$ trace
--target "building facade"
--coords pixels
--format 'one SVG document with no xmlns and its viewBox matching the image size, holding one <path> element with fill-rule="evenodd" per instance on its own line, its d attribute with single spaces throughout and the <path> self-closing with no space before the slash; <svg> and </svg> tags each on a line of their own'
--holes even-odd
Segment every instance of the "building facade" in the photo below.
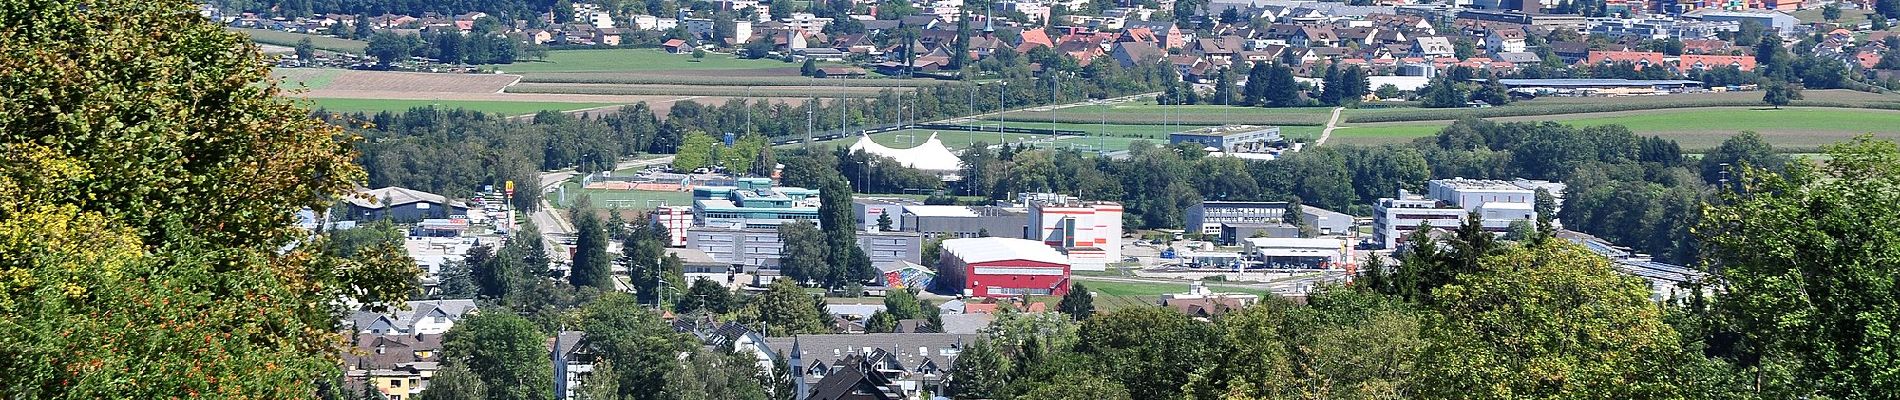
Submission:
<svg viewBox="0 0 1900 400">
<path fill-rule="evenodd" d="M 779 225 L 791 221 L 806 220 L 816 222 L 819 205 L 819 190 L 794 187 L 775 187 L 769 178 L 742 178 L 735 181 L 735 186 L 702 186 L 693 189 L 694 204 L 692 214 L 695 226 L 744 229 L 751 228 L 775 228 Z"/>
<path fill-rule="evenodd" d="M 1385 248 L 1395 248 L 1403 243 L 1405 236 L 1422 224 L 1429 224 L 1433 227 L 1450 229 L 1461 225 L 1469 214 L 1477 214 L 1484 230 L 1501 234 L 1507 231 L 1512 222 L 1523 220 L 1536 220 L 1537 216 L 1534 208 L 1535 192 L 1510 181 L 1455 178 L 1429 181 L 1427 196 L 1419 196 L 1400 189 L 1398 198 L 1383 198 L 1374 204 L 1374 239 Z"/>
<path fill-rule="evenodd" d="M 942 241 L 942 254 L 937 265 L 938 277 L 935 281 L 939 288 L 959 291 L 963 295 L 979 297 L 997 297 L 1039 295 L 1062 296 L 1068 292 L 1070 268 L 1068 258 L 1042 242 L 1033 240 L 1001 238 L 967 238 Z"/>
<path fill-rule="evenodd" d="M 1177 145 L 1184 143 L 1196 143 L 1206 147 L 1216 148 L 1223 152 L 1236 153 L 1249 153 L 1263 151 L 1267 144 L 1281 141 L 1280 129 L 1276 127 L 1269 127 L 1245 125 L 1229 125 L 1204 128 L 1170 134 L 1170 144 Z"/>
<path fill-rule="evenodd" d="M 1210 235 L 1220 235 L 1223 224 L 1260 224 L 1285 222 L 1287 202 L 1204 201 L 1199 204 L 1190 207 L 1185 211 L 1187 223 L 1186 227 L 1189 231 Z"/>
<path fill-rule="evenodd" d="M 1123 208 L 1119 203 L 1100 201 L 1080 201 L 1066 196 L 1054 195 L 1038 197 L 1028 197 L 1030 238 L 1061 250 L 1068 255 L 1070 266 L 1084 270 L 1105 270 L 1107 264 L 1120 261 L 1122 257 L 1122 220 Z"/>
</svg>

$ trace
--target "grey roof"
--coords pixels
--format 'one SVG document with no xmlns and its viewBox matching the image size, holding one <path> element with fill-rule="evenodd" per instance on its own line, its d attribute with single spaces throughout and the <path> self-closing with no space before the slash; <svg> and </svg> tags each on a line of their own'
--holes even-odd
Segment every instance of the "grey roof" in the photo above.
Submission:
<svg viewBox="0 0 1900 400">
<path fill-rule="evenodd" d="M 800 357 L 800 365 L 806 365 L 819 361 L 829 364 L 844 360 L 853 355 L 866 355 L 882 349 L 894 356 L 893 360 L 908 369 L 924 364 L 925 359 L 939 366 L 953 365 L 955 356 L 962 347 L 977 340 L 981 336 L 976 334 L 933 333 L 873 333 L 869 334 L 825 334 L 766 338 L 765 349 L 768 354 L 778 354 L 779 349 L 786 349 L 785 357 Z M 798 345 L 799 354 L 790 353 L 795 340 Z"/>
<path fill-rule="evenodd" d="M 994 314 L 984 313 L 977 314 L 945 314 L 941 316 L 943 326 L 939 328 L 943 333 L 954 334 L 976 334 L 990 325 L 994 318 Z"/>
<path fill-rule="evenodd" d="M 408 332 L 418 320 L 439 313 L 453 320 L 459 320 L 465 314 L 478 308 L 473 299 L 461 299 L 457 300 L 432 300 L 407 302 L 407 310 L 390 310 L 387 314 L 361 310 L 354 311 L 349 318 L 351 325 L 359 331 L 371 329 L 379 320 L 387 322 L 391 329 L 401 332 Z"/>
<path fill-rule="evenodd" d="M 1500 52 L 1496 54 L 1495 60 L 1502 61 L 1518 64 L 1536 63 L 1542 61 L 1535 53 L 1525 52 Z"/>
<path fill-rule="evenodd" d="M 359 190 L 356 195 L 346 196 L 345 201 L 362 208 L 379 208 L 387 206 L 395 206 L 420 202 L 426 202 L 447 205 L 461 206 L 461 202 L 451 202 L 446 196 L 394 186 L 375 189 Z"/>
<path fill-rule="evenodd" d="M 1650 85 L 1687 85 L 1692 84 L 1701 85 L 1702 81 L 1686 80 L 1640 80 L 1618 79 L 1499 79 L 1500 83 L 1509 86 L 1567 86 L 1578 87 L 1601 86 L 1627 86 Z"/>
</svg>

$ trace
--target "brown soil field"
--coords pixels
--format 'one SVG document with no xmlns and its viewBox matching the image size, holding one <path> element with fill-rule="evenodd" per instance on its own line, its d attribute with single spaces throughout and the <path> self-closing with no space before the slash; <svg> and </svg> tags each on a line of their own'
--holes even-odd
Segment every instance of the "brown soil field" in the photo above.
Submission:
<svg viewBox="0 0 1900 400">
<path fill-rule="evenodd" d="M 311 95 L 317 97 L 357 97 L 326 95 L 321 92 L 336 91 L 386 91 L 409 92 L 458 93 L 497 93 L 521 77 L 514 75 L 422 73 L 411 72 L 369 71 L 347 70 L 342 72 L 323 87 L 311 90 Z"/>
</svg>

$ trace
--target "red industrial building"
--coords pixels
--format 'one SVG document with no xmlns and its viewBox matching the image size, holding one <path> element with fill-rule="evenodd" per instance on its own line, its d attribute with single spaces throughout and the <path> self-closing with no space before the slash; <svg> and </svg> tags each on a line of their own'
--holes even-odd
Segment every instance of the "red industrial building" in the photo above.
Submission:
<svg viewBox="0 0 1900 400">
<path fill-rule="evenodd" d="M 965 295 L 980 297 L 1005 297 L 1031 295 L 1065 295 L 1069 289 L 1070 267 L 1068 258 L 1046 244 L 1035 240 L 986 237 L 946 240 L 942 242 L 942 253 L 937 266 L 938 276 L 937 283 L 945 288 L 953 288 Z"/>
</svg>

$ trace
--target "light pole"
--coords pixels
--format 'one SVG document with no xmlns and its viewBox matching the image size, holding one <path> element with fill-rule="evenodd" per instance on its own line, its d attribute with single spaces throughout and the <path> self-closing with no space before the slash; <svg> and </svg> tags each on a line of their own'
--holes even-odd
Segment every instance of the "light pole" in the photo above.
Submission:
<svg viewBox="0 0 1900 400">
<path fill-rule="evenodd" d="M 1004 136 L 1004 122 L 1003 117 L 1007 110 L 1004 100 L 1004 93 L 1006 92 L 1008 81 L 1003 81 L 999 82 L 1000 87 L 998 89 L 998 109 L 996 117 L 998 122 L 999 146 L 1007 142 Z"/>
</svg>

